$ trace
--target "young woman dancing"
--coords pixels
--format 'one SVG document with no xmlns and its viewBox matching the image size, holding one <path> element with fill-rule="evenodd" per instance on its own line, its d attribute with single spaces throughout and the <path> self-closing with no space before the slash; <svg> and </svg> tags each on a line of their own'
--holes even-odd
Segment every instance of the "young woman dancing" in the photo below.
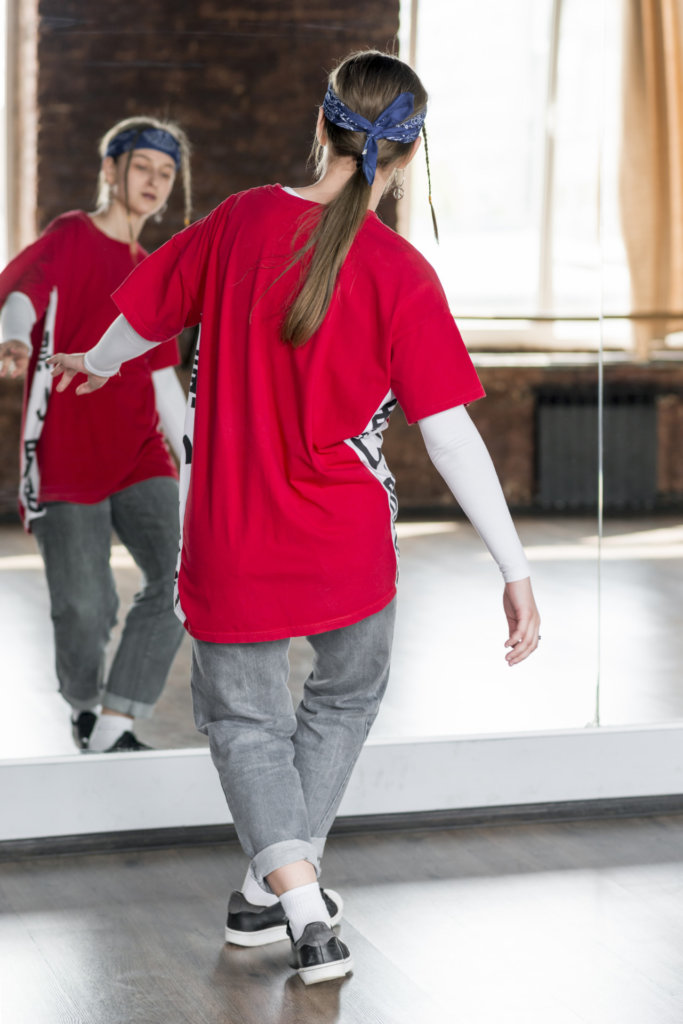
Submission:
<svg viewBox="0 0 683 1024">
<path fill-rule="evenodd" d="M 70 706 L 76 743 L 93 751 L 142 749 L 133 731 L 133 718 L 151 716 L 183 634 L 171 606 L 178 537 L 177 471 L 159 428 L 159 416 L 167 438 L 180 456 L 185 399 L 173 367 L 179 360 L 175 342 L 125 366 L 100 400 L 85 401 L 53 389 L 47 360 L 54 352 L 78 352 L 93 346 L 118 314 L 110 295 L 147 255 L 137 240 L 147 219 L 162 215 L 179 169 L 183 171 L 187 218 L 190 204 L 189 145 L 179 126 L 143 116 L 120 121 L 102 138 L 98 207 L 94 213 L 74 210 L 55 218 L 38 240 L 21 252 L 0 275 L 3 341 L 0 345 L 0 376 L 26 376 L 21 453 L 20 507 L 25 524 L 35 535 L 45 563 L 50 598 L 60 692 Z M 105 677 L 105 651 L 117 612 L 118 600 L 109 563 L 112 527 L 142 570 L 143 583 L 130 611 L 110 671 Z"/>
<path fill-rule="evenodd" d="M 539 622 L 527 564 L 488 454 L 463 405 L 484 394 L 433 269 L 411 245 L 381 223 L 374 211 L 380 197 L 418 150 L 426 112 L 427 94 L 415 73 L 397 58 L 372 51 L 348 56 L 332 74 L 317 122 L 318 174 L 315 184 L 295 189 L 271 185 L 231 196 L 206 218 L 179 234 L 140 266 L 113 297 L 122 315 L 87 356 L 56 356 L 52 362 L 62 390 L 78 372 L 89 376 L 76 390 L 83 394 L 102 386 L 121 364 L 201 320 L 202 330 L 186 421 L 181 491 L 185 496 L 176 609 L 193 638 L 192 686 L 196 724 L 206 735 L 249 866 L 242 892 L 230 897 L 227 933 L 229 941 L 252 945 L 290 935 L 294 967 L 306 984 L 343 976 L 352 968 L 349 950 L 331 929 L 341 914 L 340 898 L 317 887 L 321 854 L 336 811 L 387 684 L 394 622 L 398 555 L 393 524 L 396 512 L 394 482 L 381 453 L 382 432 L 397 401 L 422 431 L 429 453 L 459 502 L 481 534 L 503 572 L 509 665 L 518 664 L 537 647 Z M 316 656 L 296 713 L 287 689 L 289 637 L 307 635 Z"/>
</svg>

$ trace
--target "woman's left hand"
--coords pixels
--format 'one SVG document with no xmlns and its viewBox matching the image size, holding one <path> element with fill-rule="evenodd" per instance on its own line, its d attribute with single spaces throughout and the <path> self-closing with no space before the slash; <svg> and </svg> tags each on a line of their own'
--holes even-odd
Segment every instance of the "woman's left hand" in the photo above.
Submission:
<svg viewBox="0 0 683 1024">
<path fill-rule="evenodd" d="M 79 385 L 76 389 L 77 395 L 90 393 L 102 387 L 108 381 L 109 377 L 102 377 L 89 373 L 85 366 L 84 359 L 84 353 L 58 353 L 48 358 L 47 363 L 51 368 L 53 378 L 60 377 L 55 389 L 61 392 L 67 389 L 76 375 L 80 373 L 87 376 L 87 380 Z"/>
<path fill-rule="evenodd" d="M 506 583 L 503 598 L 504 609 L 509 628 L 509 636 L 504 645 L 512 649 L 506 656 L 506 660 L 510 666 L 517 664 L 527 658 L 538 647 L 540 621 L 540 617 L 532 591 L 530 577 L 520 580 Z"/>
</svg>

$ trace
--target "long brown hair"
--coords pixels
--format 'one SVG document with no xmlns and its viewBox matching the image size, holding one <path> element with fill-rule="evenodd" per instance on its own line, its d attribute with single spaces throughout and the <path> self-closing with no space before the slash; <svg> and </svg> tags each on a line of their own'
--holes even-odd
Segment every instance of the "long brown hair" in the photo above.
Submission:
<svg viewBox="0 0 683 1024">
<path fill-rule="evenodd" d="M 329 146 L 335 157 L 353 157 L 357 168 L 338 195 L 324 208 L 319 220 L 306 242 L 294 255 L 289 268 L 307 256 L 304 282 L 287 313 L 281 331 L 281 337 L 297 348 L 306 343 L 322 323 L 329 307 L 339 271 L 368 210 L 371 189 L 362 170 L 361 160 L 366 137 L 365 133 L 346 130 L 333 124 L 325 118 L 324 126 Z M 330 85 L 344 105 L 373 122 L 399 94 L 410 91 L 414 97 L 414 114 L 426 107 L 427 94 L 415 72 L 397 57 L 374 50 L 351 53 L 329 76 Z M 408 156 L 413 144 L 379 139 L 377 166 L 386 168 Z M 313 152 L 319 177 L 323 168 L 323 147 L 315 142 Z"/>
</svg>

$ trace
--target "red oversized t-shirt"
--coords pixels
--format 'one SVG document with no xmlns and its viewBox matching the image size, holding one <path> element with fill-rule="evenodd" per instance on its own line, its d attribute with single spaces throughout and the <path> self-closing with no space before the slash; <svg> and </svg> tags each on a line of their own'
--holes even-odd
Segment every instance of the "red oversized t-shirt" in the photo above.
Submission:
<svg viewBox="0 0 683 1024">
<path fill-rule="evenodd" d="M 231 196 L 207 217 L 177 235 L 136 269 L 113 297 L 120 310 L 143 337 L 161 342 L 201 319 L 201 334 L 191 394 L 195 429 L 185 440 L 188 480 L 179 581 L 180 613 L 193 637 L 214 642 L 249 642 L 316 633 L 348 625 L 382 609 L 395 595 L 397 556 L 392 520 L 396 510 L 395 485 L 381 453 L 382 430 L 397 399 L 410 422 L 482 396 L 483 392 L 433 269 L 413 247 L 369 212 L 341 269 L 329 311 L 317 333 L 298 350 L 279 339 L 280 325 L 298 281 L 299 267 L 284 273 L 302 215 L 319 216 L 320 207 L 272 185 Z"/>
<path fill-rule="evenodd" d="M 174 341 L 145 357 L 124 364 L 120 373 L 94 395 L 76 396 L 74 385 L 61 394 L 52 387 L 36 452 L 40 479 L 38 502 L 63 501 L 90 504 L 140 481 L 157 476 L 176 476 L 175 467 L 159 428 L 151 372 L 178 363 L 177 345 Z M 119 313 L 110 295 L 147 253 L 138 245 L 134 262 L 129 245 L 106 236 L 83 211 L 71 211 L 55 219 L 36 242 L 26 248 L 0 273 L 0 306 L 11 291 L 20 291 L 30 298 L 38 319 L 32 335 L 33 349 L 25 394 L 29 396 L 40 348 L 44 316 L 51 295 L 56 289 L 55 351 L 82 352 L 94 346 Z"/>
</svg>

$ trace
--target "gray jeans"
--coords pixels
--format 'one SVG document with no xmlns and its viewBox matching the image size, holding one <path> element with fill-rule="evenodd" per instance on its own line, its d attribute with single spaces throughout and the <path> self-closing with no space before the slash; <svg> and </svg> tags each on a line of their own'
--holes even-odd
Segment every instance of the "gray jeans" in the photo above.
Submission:
<svg viewBox="0 0 683 1024">
<path fill-rule="evenodd" d="M 385 609 L 355 624 L 307 638 L 314 651 L 314 666 L 295 714 L 287 685 L 289 640 L 226 644 L 193 640 L 192 688 L 196 728 L 209 736 L 210 748 L 243 850 L 251 859 L 252 875 L 267 890 L 264 878 L 273 870 L 299 860 L 309 860 L 319 872 L 319 857 L 356 761 L 379 708 L 388 680 L 395 615 L 395 599 Z"/>
<path fill-rule="evenodd" d="M 50 598 L 56 653 L 56 669 L 61 694 L 75 710 L 88 709 L 101 701 L 106 708 L 136 717 L 150 717 L 183 636 L 183 628 L 173 612 L 173 584 L 178 547 L 178 483 L 171 477 L 158 477 L 137 483 L 96 504 L 46 503 L 46 515 L 31 522 L 45 565 Z M 112 528 L 142 571 L 143 583 L 126 618 L 123 633 L 105 683 L 105 653 L 119 605 L 110 563 Z"/>
</svg>

